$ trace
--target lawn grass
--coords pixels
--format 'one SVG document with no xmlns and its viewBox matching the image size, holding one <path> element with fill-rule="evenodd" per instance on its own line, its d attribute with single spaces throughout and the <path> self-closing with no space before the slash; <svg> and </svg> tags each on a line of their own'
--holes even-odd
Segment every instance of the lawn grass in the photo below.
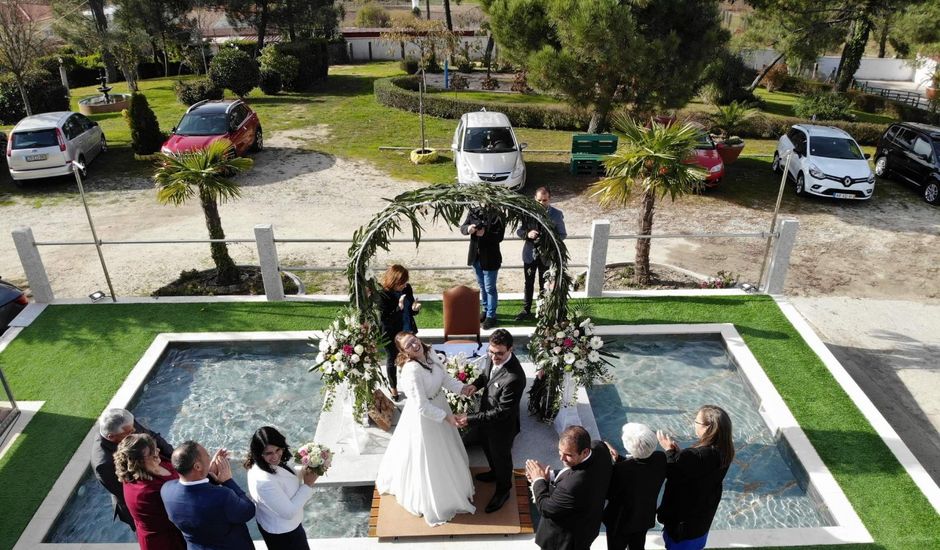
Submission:
<svg viewBox="0 0 940 550">
<path fill-rule="evenodd" d="M 770 92 L 763 88 L 756 88 L 755 95 L 764 102 L 762 110 L 766 113 L 774 115 L 790 117 L 795 117 L 794 107 L 802 95 L 792 93 L 776 91 Z M 864 112 L 853 108 L 851 112 L 855 117 L 855 121 L 859 122 L 881 124 L 888 124 L 896 121 L 893 117 L 881 114 Z"/>
<path fill-rule="evenodd" d="M 11 548 L 93 422 L 158 332 L 297 330 L 324 328 L 332 319 L 339 304 L 285 303 L 250 303 L 51 306 L 0 355 L 0 362 L 18 399 L 47 401 L 0 463 L 0 548 Z M 940 548 L 940 519 L 875 432 L 770 298 L 763 296 L 728 297 L 623 298 L 590 300 L 592 316 L 598 324 L 733 323 L 769 376 L 877 542 L 851 548 L 882 549 Z M 422 315 L 423 327 L 441 326 L 441 302 L 426 302 Z M 506 311 L 514 311 L 518 303 L 507 303 Z M 505 326 L 516 324 L 506 318 Z"/>
</svg>

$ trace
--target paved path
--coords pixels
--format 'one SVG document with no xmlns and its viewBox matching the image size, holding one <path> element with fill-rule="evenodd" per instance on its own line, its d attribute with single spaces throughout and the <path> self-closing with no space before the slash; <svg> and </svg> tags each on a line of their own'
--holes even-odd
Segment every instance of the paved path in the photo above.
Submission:
<svg viewBox="0 0 940 550">
<path fill-rule="evenodd" d="M 831 351 L 865 392 L 936 482 L 940 485 L 940 393 L 936 392 L 940 384 L 940 302 L 933 301 L 922 303 L 905 301 L 860 299 L 837 297 L 788 298 L 813 327 Z"/>
</svg>

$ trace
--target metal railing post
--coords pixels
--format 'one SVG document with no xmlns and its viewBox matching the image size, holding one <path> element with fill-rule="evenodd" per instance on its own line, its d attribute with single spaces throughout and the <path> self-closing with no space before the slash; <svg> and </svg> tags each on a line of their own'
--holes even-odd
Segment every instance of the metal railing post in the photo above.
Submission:
<svg viewBox="0 0 940 550">
<path fill-rule="evenodd" d="M 54 301 L 54 296 L 49 279 L 34 239 L 31 227 L 17 227 L 12 231 L 12 235 L 16 249 L 28 281 L 34 301 L 38 303 L 50 303 Z"/>
<path fill-rule="evenodd" d="M 282 280 L 280 275 L 278 258 L 272 224 L 259 224 L 254 227 L 254 232 L 262 278 L 266 296 L 269 301 L 281 301 L 285 299 L 285 293 Z"/>
<path fill-rule="evenodd" d="M 594 220 L 592 224 L 591 241 L 589 251 L 588 264 L 585 285 L 587 297 L 597 297 L 602 295 L 605 278 L 605 273 L 610 231 L 610 220 Z"/>
<path fill-rule="evenodd" d="M 791 253 L 796 240 L 799 223 L 796 219 L 781 220 L 779 227 L 779 236 L 776 240 L 770 261 L 765 292 L 769 294 L 782 294 L 789 265 Z"/>
</svg>

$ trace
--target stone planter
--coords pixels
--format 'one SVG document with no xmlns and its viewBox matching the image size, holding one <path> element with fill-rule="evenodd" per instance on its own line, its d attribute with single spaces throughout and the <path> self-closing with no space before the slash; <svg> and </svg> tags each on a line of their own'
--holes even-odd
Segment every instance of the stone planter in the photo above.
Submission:
<svg viewBox="0 0 940 550">
<path fill-rule="evenodd" d="M 744 143 L 733 145 L 728 145 L 723 142 L 716 143 L 717 151 L 722 160 L 725 165 L 733 164 L 739 157 L 744 147 Z"/>
</svg>

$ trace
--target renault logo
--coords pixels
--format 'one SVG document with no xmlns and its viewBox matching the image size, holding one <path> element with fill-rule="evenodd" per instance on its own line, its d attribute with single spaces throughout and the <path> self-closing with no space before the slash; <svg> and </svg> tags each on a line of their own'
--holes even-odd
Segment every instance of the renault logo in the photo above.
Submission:
<svg viewBox="0 0 940 550">
<path fill-rule="evenodd" d="M 846 176 L 843 181 L 843 185 L 846 187 L 850 187 L 852 184 L 852 179 L 848 176 Z"/>
</svg>

